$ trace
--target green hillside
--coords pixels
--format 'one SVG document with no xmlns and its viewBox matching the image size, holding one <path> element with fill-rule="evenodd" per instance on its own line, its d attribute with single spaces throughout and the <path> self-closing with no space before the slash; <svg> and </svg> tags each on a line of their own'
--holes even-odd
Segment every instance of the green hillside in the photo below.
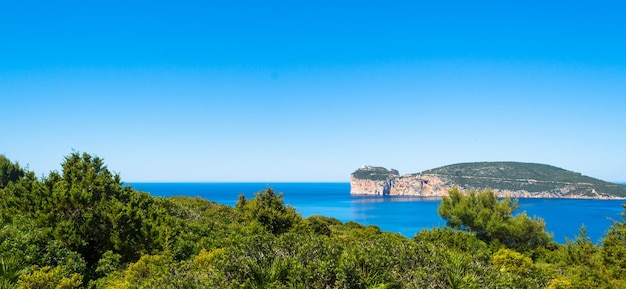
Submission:
<svg viewBox="0 0 626 289">
<path fill-rule="evenodd" d="M 475 163 L 463 163 L 450 165 L 425 171 L 421 173 L 437 175 L 447 182 L 467 188 L 490 188 L 516 191 L 523 190 L 531 192 L 542 192 L 555 191 L 567 187 L 574 188 L 575 194 L 583 196 L 595 196 L 594 190 L 598 195 L 626 197 L 626 186 L 604 181 L 553 166 L 542 164 L 514 162 L 477 162 Z"/>
</svg>

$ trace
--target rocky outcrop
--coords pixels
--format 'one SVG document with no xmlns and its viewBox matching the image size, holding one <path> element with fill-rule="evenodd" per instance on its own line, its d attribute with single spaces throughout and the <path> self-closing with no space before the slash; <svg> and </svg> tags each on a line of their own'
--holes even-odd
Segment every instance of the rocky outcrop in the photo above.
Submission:
<svg viewBox="0 0 626 289">
<path fill-rule="evenodd" d="M 462 190 L 481 189 L 489 188 L 500 197 L 527 198 L 568 198 L 591 199 L 624 199 L 624 196 L 610 193 L 626 191 L 626 186 L 604 182 L 575 173 L 552 167 L 541 167 L 536 164 L 510 163 L 497 163 L 485 165 L 481 163 L 482 168 L 477 169 L 472 163 L 468 166 L 472 169 L 459 172 L 458 167 L 448 166 L 456 169 L 453 174 L 447 173 L 432 173 L 442 168 L 426 171 L 422 173 L 400 176 L 397 170 L 388 170 L 381 167 L 363 166 L 351 174 L 351 195 L 403 196 L 439 197 L 447 195 L 448 191 L 456 187 Z M 515 166 L 528 170 L 542 168 L 546 171 L 554 170 L 553 176 L 548 173 L 544 174 L 541 179 L 518 178 L 517 176 L 529 174 Z M 585 182 L 575 181 L 561 181 L 566 177 L 572 176 L 584 178 Z M 503 175 L 501 171 L 505 171 L 508 175 Z M 519 175 L 514 171 L 519 170 Z M 593 180 L 594 184 L 588 181 Z M 463 164 L 467 168 L 468 164 Z"/>
<path fill-rule="evenodd" d="M 435 175 L 425 175 L 417 174 L 400 176 L 398 171 L 393 169 L 389 170 L 381 167 L 363 166 L 351 174 L 351 195 L 379 195 L 416 196 L 423 196 L 436 197 L 445 195 L 452 187 Z"/>
<path fill-rule="evenodd" d="M 384 178 L 378 178 L 374 180 L 370 179 L 355 177 L 355 172 L 351 176 L 351 195 L 374 195 L 407 196 L 440 197 L 447 194 L 448 191 L 454 187 L 446 183 L 436 175 L 423 175 L 417 174 L 401 176 L 398 174 L 389 174 Z M 364 167 L 358 170 L 367 169 L 372 167 Z"/>
<path fill-rule="evenodd" d="M 399 175 L 398 171 L 393 169 L 389 170 L 381 167 L 363 166 L 353 173 L 351 175 L 351 194 L 358 195 L 389 195 L 396 180 L 398 179 Z"/>
<path fill-rule="evenodd" d="M 448 190 L 452 189 L 453 186 L 451 186 L 435 175 L 429 175 L 414 174 L 410 175 L 406 175 L 398 178 L 394 183 L 394 185 L 391 189 L 389 195 L 406 196 L 440 197 L 447 194 Z"/>
</svg>

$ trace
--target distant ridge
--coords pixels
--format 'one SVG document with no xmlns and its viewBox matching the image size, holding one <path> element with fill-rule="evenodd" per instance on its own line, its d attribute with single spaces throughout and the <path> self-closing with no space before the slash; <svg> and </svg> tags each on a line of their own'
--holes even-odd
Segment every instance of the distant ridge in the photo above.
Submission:
<svg viewBox="0 0 626 289">
<path fill-rule="evenodd" d="M 475 162 L 454 164 L 424 171 L 419 173 L 400 176 L 396 170 L 388 170 L 384 168 L 366 166 L 356 170 L 351 176 L 351 194 L 362 195 L 397 195 L 440 196 L 445 195 L 449 189 L 457 186 L 463 189 L 482 189 L 489 188 L 501 196 L 545 198 L 574 198 L 615 199 L 626 198 L 626 185 L 611 183 L 553 166 L 544 164 L 515 162 Z"/>
</svg>

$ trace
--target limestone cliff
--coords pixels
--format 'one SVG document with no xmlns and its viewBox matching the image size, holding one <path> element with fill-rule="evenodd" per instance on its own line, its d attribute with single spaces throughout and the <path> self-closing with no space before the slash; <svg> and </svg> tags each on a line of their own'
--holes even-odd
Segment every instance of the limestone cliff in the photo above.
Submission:
<svg viewBox="0 0 626 289">
<path fill-rule="evenodd" d="M 353 173 L 351 175 L 351 194 L 358 195 L 389 195 L 395 181 L 399 176 L 398 170 L 388 170 L 381 167 L 363 166 Z"/>
<path fill-rule="evenodd" d="M 394 183 L 394 185 L 391 189 L 389 195 L 408 196 L 440 197 L 447 194 L 448 191 L 454 187 L 446 183 L 437 176 L 435 175 L 429 175 L 413 174 L 411 175 L 406 175 L 398 178 Z"/>
<path fill-rule="evenodd" d="M 434 169 L 415 174 L 399 175 L 398 171 L 377 167 L 365 166 L 360 168 L 351 174 L 351 194 L 356 195 L 422 196 L 427 197 L 440 197 L 446 195 L 449 190 L 455 187 L 466 190 L 490 188 L 494 192 L 501 197 L 507 196 L 519 198 L 574 198 L 597 199 L 626 199 L 626 186 L 603 181 L 548 165 L 511 162 L 473 163 L 457 164 Z"/>
</svg>

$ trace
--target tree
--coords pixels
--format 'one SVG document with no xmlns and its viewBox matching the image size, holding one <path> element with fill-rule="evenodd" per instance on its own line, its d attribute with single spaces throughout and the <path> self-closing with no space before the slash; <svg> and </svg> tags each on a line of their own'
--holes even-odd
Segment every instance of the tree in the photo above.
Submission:
<svg viewBox="0 0 626 289">
<path fill-rule="evenodd" d="M 51 237 L 59 241 L 70 250 L 78 252 L 87 263 L 87 280 L 99 275 L 96 271 L 98 262 L 105 252 L 110 251 L 121 255 L 121 262 L 134 262 L 144 253 L 149 253 L 162 248 L 163 237 L 163 221 L 169 217 L 163 202 L 144 193 L 139 193 L 127 186 L 123 186 L 119 176 L 109 171 L 102 159 L 85 153 L 81 154 L 75 152 L 65 158 L 62 173 L 52 172 L 44 182 L 44 189 L 39 197 L 41 201 L 32 206 L 39 226 L 50 229 Z"/>
<path fill-rule="evenodd" d="M 605 237 L 602 240 L 602 245 L 601 253 L 605 264 L 611 269 L 613 277 L 622 277 L 626 275 L 626 204 L 622 204 L 624 211 L 620 214 L 624 219 L 620 221 L 615 221 L 611 226 Z"/>
<path fill-rule="evenodd" d="M 15 182 L 19 179 L 25 175 L 25 171 L 20 167 L 18 163 L 13 163 L 7 158 L 3 155 L 0 155 L 0 189 L 4 188 L 9 182 Z"/>
<path fill-rule="evenodd" d="M 269 232 L 276 234 L 281 234 L 286 232 L 302 219 L 300 215 L 295 212 L 295 208 L 289 206 L 285 206 L 283 203 L 282 193 L 277 195 L 275 193 L 273 189 L 268 187 L 265 191 L 259 192 L 255 194 L 255 199 L 247 200 L 241 195 L 235 207 L 242 212 L 245 219 L 251 221 L 257 221 Z"/>
<path fill-rule="evenodd" d="M 65 158 L 63 165 L 62 176 L 55 172 L 51 173 L 47 181 L 49 198 L 39 219 L 44 226 L 53 228 L 53 236 L 71 249 L 80 253 L 89 265 L 94 265 L 103 253 L 112 247 L 109 238 L 112 234 L 112 225 L 107 215 L 110 210 L 110 201 L 119 197 L 123 190 L 119 176 L 110 172 L 104 164 L 102 159 L 85 153 L 81 155 L 76 152 Z"/>
<path fill-rule="evenodd" d="M 551 235 L 545 231 L 545 222 L 539 218 L 530 218 L 524 212 L 513 217 L 513 212 L 519 208 L 518 202 L 509 198 L 498 200 L 497 196 L 491 190 L 462 192 L 456 188 L 449 191 L 449 196 L 444 196 L 438 210 L 439 215 L 446 221 L 449 227 L 473 233 L 479 238 L 487 242 L 498 242 L 510 248 L 523 249 L 531 249 L 547 245 L 551 239 Z"/>
</svg>

